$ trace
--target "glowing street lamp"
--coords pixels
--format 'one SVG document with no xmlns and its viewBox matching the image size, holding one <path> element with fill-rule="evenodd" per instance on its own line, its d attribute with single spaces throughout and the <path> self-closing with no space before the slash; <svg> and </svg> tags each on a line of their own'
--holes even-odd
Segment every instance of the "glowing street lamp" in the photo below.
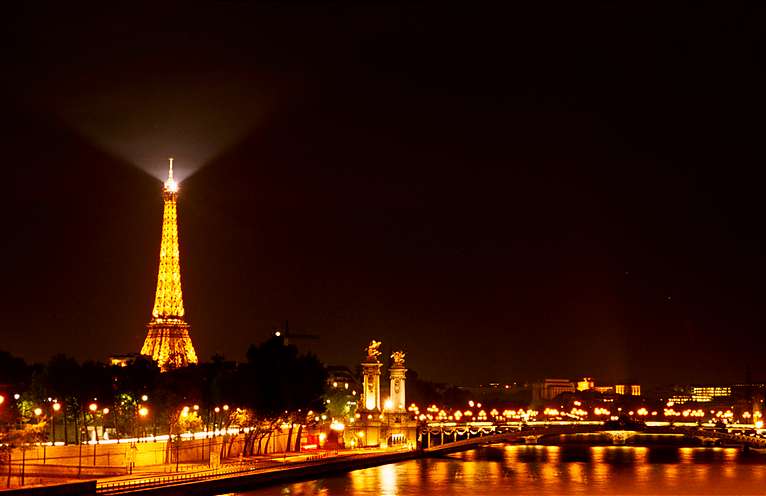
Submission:
<svg viewBox="0 0 766 496">
<path fill-rule="evenodd" d="M 33 412 L 35 416 L 40 417 L 38 416 L 42 415 L 42 409 L 38 407 L 36 408 L 35 408 Z"/>
<path fill-rule="evenodd" d="M 148 396 L 145 394 L 141 396 L 141 400 L 144 402 L 148 401 Z"/>
<path fill-rule="evenodd" d="M 52 412 L 51 413 L 51 438 L 54 444 L 56 441 L 56 428 L 55 430 L 56 425 L 55 414 L 61 410 L 61 404 L 57 400 L 53 400 L 51 407 Z"/>
<path fill-rule="evenodd" d="M 141 406 L 138 412 L 141 417 L 145 417 L 148 415 L 149 411 L 147 407 L 143 406 Z"/>
<path fill-rule="evenodd" d="M 97 408 L 98 410 L 98 405 L 95 403 L 91 403 L 89 406 L 89 410 L 92 412 L 96 412 Z"/>
</svg>

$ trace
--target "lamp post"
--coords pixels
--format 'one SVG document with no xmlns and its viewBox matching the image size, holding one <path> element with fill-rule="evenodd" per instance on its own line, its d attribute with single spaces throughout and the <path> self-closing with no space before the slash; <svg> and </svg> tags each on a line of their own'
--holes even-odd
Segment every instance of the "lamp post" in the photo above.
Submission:
<svg viewBox="0 0 766 496">
<path fill-rule="evenodd" d="M 54 401 L 51 406 L 51 413 L 52 435 L 52 444 L 55 445 L 56 439 L 56 434 L 55 427 L 56 423 L 55 418 L 55 414 L 59 412 L 61 408 L 61 404 L 56 401 Z"/>
<path fill-rule="evenodd" d="M 93 425 L 94 441 L 98 442 L 98 436 L 96 424 L 96 418 L 95 416 L 98 409 L 97 403 L 93 402 L 89 404 L 88 408 L 91 413 L 91 421 Z M 86 433 L 87 431 L 87 425 L 86 427 Z"/>
<path fill-rule="evenodd" d="M 142 428 L 144 426 L 143 425 L 142 421 L 147 417 L 149 413 L 149 409 L 145 406 L 141 404 L 138 410 L 139 420 L 139 424 Z M 143 436 L 139 436 L 137 431 L 136 436 L 137 437 L 145 437 Z"/>
<path fill-rule="evenodd" d="M 102 427 L 104 439 L 108 439 L 106 427 L 107 423 L 105 416 L 110 413 L 110 408 L 106 407 L 102 409 Z"/>
</svg>

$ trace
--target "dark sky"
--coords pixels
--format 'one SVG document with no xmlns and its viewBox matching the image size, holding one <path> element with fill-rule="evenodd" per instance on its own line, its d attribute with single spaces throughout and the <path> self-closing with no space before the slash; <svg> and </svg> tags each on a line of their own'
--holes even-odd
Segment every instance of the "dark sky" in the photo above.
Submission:
<svg viewBox="0 0 766 496">
<path fill-rule="evenodd" d="M 426 378 L 463 384 L 563 376 L 659 383 L 743 380 L 748 364 L 755 378 L 766 379 L 764 308 L 766 271 L 764 255 L 764 11 L 731 3 L 683 2 L 598 3 L 504 2 L 158 2 L 154 5 L 101 3 L 88 9 L 24 2 L 3 12 L 2 145 L 3 167 L 0 323 L 0 347 L 33 361 L 60 351 L 84 359 L 140 350 L 153 300 L 162 213 L 160 176 L 171 154 L 182 176 L 180 207 L 181 256 L 187 315 L 198 354 L 206 360 L 215 352 L 241 360 L 248 343 L 261 341 L 286 318 L 294 329 L 321 335 L 318 342 L 297 342 L 327 363 L 356 364 L 366 341 L 381 338 L 386 352 L 403 347 L 410 367 Z"/>
</svg>

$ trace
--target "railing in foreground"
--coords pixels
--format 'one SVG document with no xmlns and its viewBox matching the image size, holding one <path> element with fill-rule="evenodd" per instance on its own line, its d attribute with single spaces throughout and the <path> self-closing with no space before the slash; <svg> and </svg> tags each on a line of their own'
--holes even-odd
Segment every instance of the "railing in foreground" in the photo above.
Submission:
<svg viewBox="0 0 766 496">
<path fill-rule="evenodd" d="M 228 475 L 251 473 L 276 469 L 274 465 L 263 466 L 255 463 L 249 464 L 239 463 L 241 464 L 232 464 L 216 469 L 183 473 L 173 475 L 109 482 L 97 483 L 97 492 L 101 494 L 118 493 L 130 490 L 187 482 L 207 480 Z M 298 465 L 318 461 L 328 456 L 327 452 L 315 455 L 311 455 L 299 462 L 295 462 L 290 465 Z"/>
</svg>

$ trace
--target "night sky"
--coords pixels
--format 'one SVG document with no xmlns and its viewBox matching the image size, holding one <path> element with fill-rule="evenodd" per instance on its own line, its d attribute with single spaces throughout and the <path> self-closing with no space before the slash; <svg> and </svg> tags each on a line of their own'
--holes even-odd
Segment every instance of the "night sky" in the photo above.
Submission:
<svg viewBox="0 0 766 496">
<path fill-rule="evenodd" d="M 404 348 L 409 366 L 425 378 L 462 384 L 590 375 L 602 382 L 630 380 L 650 383 L 743 381 L 749 365 L 754 379 L 766 379 L 764 304 L 766 300 L 763 209 L 766 92 L 764 11 L 729 3 L 644 2 L 629 4 L 566 2 L 520 7 L 514 2 L 229 2 L 104 4 L 78 9 L 69 1 L 56 7 L 29 1 L 3 10 L 2 149 L 0 348 L 37 362 L 61 351 L 83 360 L 140 350 L 153 301 L 162 221 L 161 179 L 170 155 L 183 179 L 179 203 L 182 275 L 187 316 L 198 355 L 243 359 L 248 344 L 262 341 L 287 318 L 293 330 L 321 335 L 319 341 L 295 341 L 330 364 L 356 364 L 370 338 L 382 339 L 384 352 Z"/>
</svg>

